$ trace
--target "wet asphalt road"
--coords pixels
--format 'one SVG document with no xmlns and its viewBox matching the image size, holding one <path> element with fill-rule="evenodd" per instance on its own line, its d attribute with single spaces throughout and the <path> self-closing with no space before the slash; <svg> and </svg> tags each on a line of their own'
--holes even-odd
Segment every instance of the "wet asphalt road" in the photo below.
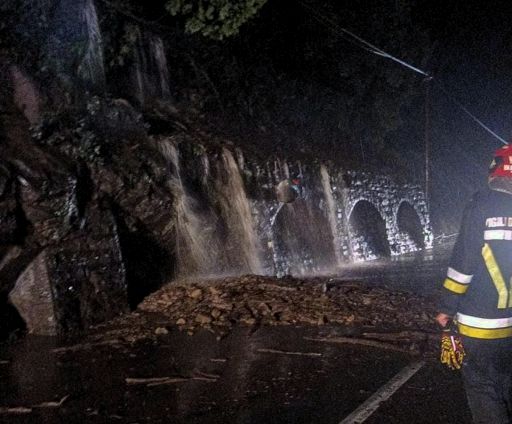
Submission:
<svg viewBox="0 0 512 424">
<path fill-rule="evenodd" d="M 0 407 L 29 407 L 21 414 L 0 414 L 0 422 L 25 423 L 219 423 L 338 423 L 412 360 L 408 355 L 373 348 L 314 341 L 304 339 L 336 336 L 337 329 L 325 327 L 262 327 L 252 334 L 250 328 L 238 328 L 223 340 L 217 341 L 211 333 L 204 331 L 191 337 L 177 330 L 162 338 L 158 344 L 140 345 L 136 347 L 107 346 L 71 353 L 52 352 L 53 339 L 29 338 L 0 353 L 2 364 L 0 368 Z M 445 370 L 434 361 L 429 362 L 406 383 L 365 422 L 370 423 L 469 423 L 459 374 Z M 163 377 L 181 378 L 168 384 L 127 384 L 126 378 L 159 378 Z M 66 397 L 61 406 L 43 407 L 44 402 L 61 400 Z"/>
<path fill-rule="evenodd" d="M 362 346 L 322 342 L 308 339 L 336 337 L 341 329 L 329 326 L 311 327 L 281 326 L 257 328 L 239 327 L 222 340 L 217 340 L 211 332 L 203 331 L 191 336 L 173 329 L 156 343 L 100 346 L 70 352 L 56 351 L 56 339 L 27 337 L 11 346 L 0 347 L 0 423 L 223 423 L 338 423 L 355 409 L 414 359 L 403 353 Z M 443 423 L 464 424 L 470 422 L 459 373 L 446 370 L 432 358 L 364 423 Z M 438 269 L 442 259 L 435 264 L 417 260 L 402 261 L 399 271 L 395 264 L 385 271 L 388 265 L 374 264 L 358 274 L 358 279 L 369 281 L 379 278 L 387 284 L 411 288 L 410 272 L 431 269 L 431 274 L 422 284 L 421 291 L 435 293 L 435 280 L 445 272 Z M 347 270 L 346 278 L 354 278 L 354 270 Z M 132 380 L 137 378 L 158 380 Z"/>
</svg>

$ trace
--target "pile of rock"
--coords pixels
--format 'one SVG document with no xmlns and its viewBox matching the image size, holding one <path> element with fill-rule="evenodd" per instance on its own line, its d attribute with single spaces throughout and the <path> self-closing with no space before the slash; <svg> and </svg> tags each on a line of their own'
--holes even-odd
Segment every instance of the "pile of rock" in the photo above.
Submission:
<svg viewBox="0 0 512 424">
<path fill-rule="evenodd" d="M 191 332 L 203 327 L 225 332 L 235 324 L 256 325 L 281 325 L 296 324 L 319 325 L 332 323 L 369 328 L 429 330 L 433 328 L 434 305 L 428 299 L 419 297 L 410 293 L 391 291 L 377 287 L 372 287 L 357 283 L 337 282 L 331 279 L 300 280 L 292 278 L 279 279 L 268 277 L 250 275 L 236 278 L 228 278 L 203 282 L 185 282 L 169 284 L 147 298 L 139 307 L 139 311 L 157 313 L 164 316 L 171 323 Z"/>
<path fill-rule="evenodd" d="M 306 327 L 328 325 L 327 332 L 337 334 L 328 342 L 359 344 L 417 354 L 437 354 L 438 331 L 434 323 L 435 305 L 433 299 L 417 296 L 412 293 L 389 290 L 385 288 L 325 278 L 303 280 L 287 277 L 282 279 L 252 275 L 204 281 L 185 281 L 168 284 L 145 299 L 135 311 L 93 328 L 82 344 L 64 348 L 65 350 L 104 345 L 133 344 L 139 342 L 158 341 L 177 331 L 186 331 L 190 336 L 200 330 L 213 332 L 221 339 L 237 326 L 249 326 L 256 330 L 259 326 L 272 325 L 296 325 Z"/>
</svg>

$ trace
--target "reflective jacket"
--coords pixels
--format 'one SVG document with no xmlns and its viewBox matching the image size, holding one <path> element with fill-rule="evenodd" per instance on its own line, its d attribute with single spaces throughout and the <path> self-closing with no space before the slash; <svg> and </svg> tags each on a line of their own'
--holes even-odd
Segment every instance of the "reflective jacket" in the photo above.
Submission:
<svg viewBox="0 0 512 424">
<path fill-rule="evenodd" d="M 460 334 L 481 339 L 492 339 L 512 337 L 512 195 L 496 191 L 486 190 L 475 195 L 464 211 L 460 232 L 455 244 L 444 284 L 440 311 L 449 315 L 455 315 Z"/>
</svg>

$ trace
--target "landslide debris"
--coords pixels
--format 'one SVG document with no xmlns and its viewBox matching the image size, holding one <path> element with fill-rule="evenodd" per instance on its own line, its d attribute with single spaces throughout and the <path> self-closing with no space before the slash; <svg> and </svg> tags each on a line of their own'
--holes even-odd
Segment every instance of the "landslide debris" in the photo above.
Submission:
<svg viewBox="0 0 512 424">
<path fill-rule="evenodd" d="M 266 325 L 321 325 L 330 324 L 347 330 L 344 334 L 394 342 L 406 339 L 410 341 L 428 341 L 437 332 L 434 324 L 435 306 L 432 299 L 405 292 L 400 292 L 356 282 L 344 282 L 326 278 L 300 279 L 289 277 L 282 278 L 249 275 L 245 276 L 206 280 L 190 280 L 170 283 L 146 298 L 133 313 L 120 317 L 106 325 L 98 326 L 89 337 L 89 341 L 113 340 L 128 342 L 133 342 L 143 339 L 155 339 L 176 328 L 191 335 L 203 328 L 217 333 L 220 338 L 237 325 L 257 326 Z"/>
</svg>

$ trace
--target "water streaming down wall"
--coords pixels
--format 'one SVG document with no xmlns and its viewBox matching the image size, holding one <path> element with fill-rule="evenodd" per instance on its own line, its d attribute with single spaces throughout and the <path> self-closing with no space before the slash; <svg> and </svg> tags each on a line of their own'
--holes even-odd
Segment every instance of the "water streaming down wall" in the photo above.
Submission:
<svg viewBox="0 0 512 424">
<path fill-rule="evenodd" d="M 243 271 L 257 274 L 262 272 L 262 265 L 260 257 L 260 243 L 255 230 L 255 225 L 251 205 L 248 200 L 246 193 L 244 182 L 241 175 L 239 167 L 230 150 L 222 148 L 221 159 L 217 164 L 218 168 L 218 178 L 216 182 L 216 186 L 219 198 L 222 214 L 227 225 L 227 231 L 229 235 L 229 249 L 243 253 L 238 257 L 241 261 L 240 266 Z"/>
<path fill-rule="evenodd" d="M 97 12 L 94 4 L 94 0 L 85 0 L 80 11 L 79 18 L 85 28 L 86 38 L 85 46 L 83 46 L 82 59 L 78 66 L 78 74 L 83 80 L 88 81 L 95 85 L 103 85 L 105 81 L 104 60 L 103 55 L 102 38 L 99 26 Z"/>
<path fill-rule="evenodd" d="M 341 169 L 333 166 L 292 163 L 275 160 L 263 167 L 253 166 L 257 170 L 248 174 L 257 175 L 256 184 L 265 189 L 256 194 L 257 200 L 252 200 L 257 206 L 258 235 L 267 246 L 264 264 L 265 270 L 278 275 L 292 274 L 299 275 L 322 273 L 334 273 L 347 262 L 370 260 L 385 256 L 392 256 L 432 247 L 432 233 L 425 196 L 419 187 L 414 185 L 399 186 L 388 177 Z M 274 188 L 290 185 L 296 176 L 300 176 L 299 197 L 292 203 L 279 203 Z M 363 200 L 375 211 L 374 219 L 368 219 Z M 373 229 L 375 222 L 380 222 L 379 231 Z M 404 202 L 411 207 L 404 212 Z M 291 198 L 281 193 L 280 198 Z M 250 161 L 246 161 L 246 166 L 251 166 Z"/>
<path fill-rule="evenodd" d="M 275 207 L 274 215 L 271 219 L 271 231 L 274 254 L 274 272 L 279 275 L 289 274 L 300 275 L 309 275 L 329 272 L 335 269 L 338 264 L 334 250 L 335 245 L 334 236 L 329 220 L 329 213 L 325 192 L 319 172 L 316 166 L 303 166 L 300 162 L 292 163 L 285 161 L 274 161 L 273 182 L 274 188 L 278 187 L 281 193 L 277 197 L 283 201 L 289 202 L 296 193 L 295 201 Z M 283 192 L 288 186 L 289 194 Z"/>
<path fill-rule="evenodd" d="M 233 152 L 226 148 L 209 149 L 185 143 L 177 144 L 167 138 L 161 148 L 172 167 L 170 182 L 175 199 L 177 246 L 181 274 L 219 275 L 248 273 L 284 275 L 312 275 L 322 273 L 334 273 L 347 262 L 369 260 L 431 247 L 432 234 L 424 195 L 417 186 L 397 186 L 388 178 L 338 169 L 324 165 L 306 165 L 281 161 L 273 161 L 267 164 L 245 157 L 240 151 Z M 295 190 L 293 196 L 277 197 L 276 186 Z M 289 203 L 280 203 L 278 198 L 295 199 Z M 301 176 L 298 186 L 292 180 L 297 176 Z"/>
<path fill-rule="evenodd" d="M 54 70 L 68 86 L 70 91 L 76 85 L 81 86 L 87 90 L 104 91 L 106 83 L 102 37 L 94 0 L 53 0 L 53 7 L 47 6 L 46 19 L 51 20 L 46 53 L 46 66 Z M 159 36 L 137 26 L 132 26 L 136 38 L 127 67 L 110 79 L 109 84 L 121 93 L 143 105 L 156 100 L 166 100 L 171 98 L 170 81 L 164 42 Z M 77 77 L 81 84 L 69 79 Z"/>
<path fill-rule="evenodd" d="M 140 104 L 145 104 L 156 99 L 170 99 L 170 87 L 168 66 L 166 57 L 164 44 L 161 38 L 155 35 L 139 29 L 137 32 L 137 39 L 133 56 L 133 63 L 131 73 L 132 86 L 135 90 L 135 96 Z"/>
<path fill-rule="evenodd" d="M 262 266 L 260 256 L 260 241 L 256 233 L 251 205 L 246 194 L 245 185 L 240 172 L 240 168 L 231 151 L 224 149 L 211 155 L 195 152 L 187 146 L 180 146 L 168 138 L 159 141 L 159 149 L 170 165 L 170 174 L 168 182 L 174 197 L 176 244 L 175 249 L 177 258 L 178 274 L 182 276 L 199 275 L 205 276 L 248 273 L 262 273 Z"/>
<path fill-rule="evenodd" d="M 103 90 L 105 86 L 105 76 L 102 39 L 96 8 L 93 0 L 61 0 L 54 3 L 52 14 L 46 9 L 46 19 L 50 20 L 48 36 L 48 42 L 46 50 L 46 66 L 53 70 L 64 81 L 72 85 L 76 85 L 87 90 Z M 78 81 L 69 81 L 70 78 L 77 78 Z"/>
<path fill-rule="evenodd" d="M 160 150 L 171 166 L 170 175 L 168 182 L 174 197 L 176 244 L 175 248 L 178 268 L 178 275 L 209 275 L 218 271 L 220 246 L 216 233 L 215 223 L 210 214 L 200 210 L 197 200 L 192 197 L 183 180 L 178 148 L 172 140 L 166 139 L 159 142 Z"/>
<path fill-rule="evenodd" d="M 328 218 L 332 235 L 333 245 L 337 266 L 341 266 L 343 263 L 342 241 L 339 235 L 337 220 L 338 209 L 337 210 L 333 195 L 331 182 L 329 173 L 325 165 L 321 165 L 320 170 L 321 179 L 325 197 L 327 209 Z"/>
</svg>

